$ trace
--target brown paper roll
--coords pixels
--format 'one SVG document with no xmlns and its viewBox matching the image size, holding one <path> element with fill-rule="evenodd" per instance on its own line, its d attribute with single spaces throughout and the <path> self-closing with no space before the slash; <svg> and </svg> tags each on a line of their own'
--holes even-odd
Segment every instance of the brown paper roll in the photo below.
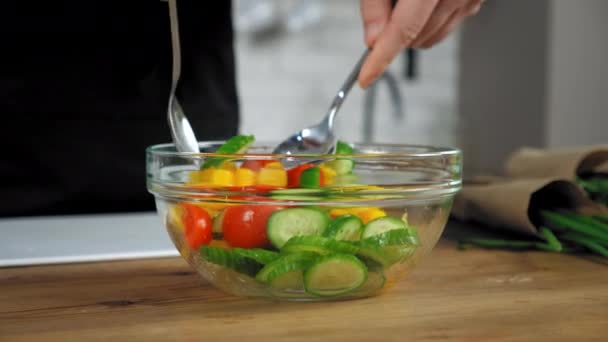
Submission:
<svg viewBox="0 0 608 342">
<path fill-rule="evenodd" d="M 552 209 L 570 209 L 579 211 L 583 208 L 596 206 L 586 195 L 582 189 L 572 182 L 566 180 L 537 178 L 535 179 L 503 180 L 494 183 L 484 184 L 465 184 L 462 191 L 456 196 L 452 212 L 453 216 L 461 220 L 472 220 L 499 229 L 506 229 L 526 234 L 533 235 L 537 234 L 537 228 L 540 224 L 540 211 Z"/>
<path fill-rule="evenodd" d="M 593 171 L 597 172 L 604 169 L 608 170 L 608 145 L 597 145 L 590 146 L 567 148 L 546 149 L 524 148 L 515 151 L 508 159 L 506 163 L 505 172 L 506 176 L 512 178 L 561 178 L 569 180 L 573 180 L 576 176 L 586 172 Z"/>
<path fill-rule="evenodd" d="M 608 145 L 599 145 L 573 148 L 549 149 L 522 148 L 511 155 L 505 165 L 505 177 L 487 176 L 477 176 L 467 181 L 462 190 L 456 197 L 452 213 L 454 217 L 463 220 L 473 220 L 495 228 L 506 229 L 527 234 L 537 234 L 537 229 L 542 223 L 540 215 L 541 210 L 564 209 L 590 214 L 605 213 L 606 208 L 593 202 L 587 195 L 583 189 L 574 183 L 575 177 L 588 172 L 608 172 Z"/>
</svg>

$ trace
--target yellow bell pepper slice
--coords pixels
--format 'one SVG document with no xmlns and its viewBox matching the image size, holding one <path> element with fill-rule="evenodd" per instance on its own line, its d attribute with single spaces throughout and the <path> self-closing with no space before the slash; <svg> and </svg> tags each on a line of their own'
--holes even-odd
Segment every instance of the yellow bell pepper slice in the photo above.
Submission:
<svg viewBox="0 0 608 342">
<path fill-rule="evenodd" d="M 364 211 L 360 212 L 358 216 L 360 217 L 364 224 L 366 224 L 371 221 L 377 218 L 386 216 L 387 215 L 385 211 L 379 208 L 375 207 L 371 207 Z"/>
<path fill-rule="evenodd" d="M 283 187 L 287 186 L 287 172 L 281 167 L 281 169 L 269 167 L 265 166 L 265 167 L 259 170 L 257 182 L 260 185 L 265 185 Z"/>
<path fill-rule="evenodd" d="M 347 209 L 341 208 L 334 208 L 329 211 L 329 214 L 332 219 L 334 219 L 337 217 L 351 213 Z"/>
<path fill-rule="evenodd" d="M 354 215 L 360 218 L 364 224 L 366 224 L 374 219 L 385 216 L 387 215 L 385 211 L 377 207 L 354 207 L 350 208 L 335 208 L 330 211 L 330 217 L 334 218 L 340 216 L 348 214 Z"/>
<path fill-rule="evenodd" d="M 235 186 L 235 172 L 229 169 L 219 168 L 209 168 L 203 170 L 197 171 L 193 171 L 189 173 L 190 182 L 186 185 L 194 185 L 217 186 L 221 187 L 224 186 Z"/>
<path fill-rule="evenodd" d="M 246 168 L 240 168 L 236 170 L 235 175 L 235 180 L 236 186 L 250 186 L 255 185 L 256 181 L 256 174 L 253 170 Z"/>
<path fill-rule="evenodd" d="M 210 178 L 208 183 L 213 186 L 234 186 L 235 182 L 235 174 L 233 171 L 225 169 L 211 169 Z"/>
<path fill-rule="evenodd" d="M 337 175 L 336 171 L 331 168 L 328 167 L 320 164 L 319 168 L 323 176 L 324 185 L 330 185 L 334 183 L 334 180 Z"/>
</svg>

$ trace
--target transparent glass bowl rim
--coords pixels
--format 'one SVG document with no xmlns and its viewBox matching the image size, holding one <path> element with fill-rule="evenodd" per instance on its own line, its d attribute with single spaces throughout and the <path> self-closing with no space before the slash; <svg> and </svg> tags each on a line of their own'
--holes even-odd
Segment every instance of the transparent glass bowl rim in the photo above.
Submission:
<svg viewBox="0 0 608 342">
<path fill-rule="evenodd" d="M 382 196 L 391 196 L 395 202 L 406 200 L 413 201 L 415 197 L 419 199 L 436 199 L 446 196 L 452 196 L 461 189 L 462 183 L 461 175 L 462 165 L 461 151 L 455 148 L 437 147 L 422 145 L 374 143 L 355 143 L 353 147 L 361 149 L 367 153 L 345 154 L 340 154 L 338 158 L 349 158 L 358 161 L 389 163 L 396 161 L 432 161 L 442 160 L 440 169 L 444 172 L 442 177 L 433 181 L 408 182 L 395 186 L 388 184 L 379 184 L 383 189 L 368 189 L 362 190 L 355 187 L 348 187 L 336 190 L 343 196 L 377 195 Z M 310 160 L 322 161 L 336 159 L 338 155 L 334 154 L 324 154 L 294 155 L 263 153 L 221 154 L 204 152 L 200 153 L 176 152 L 174 144 L 170 143 L 151 145 L 147 149 L 148 161 L 148 168 L 156 169 L 159 165 L 151 164 L 155 160 L 173 159 L 190 160 L 213 157 L 220 157 L 229 159 L 248 160 L 280 160 L 288 158 L 302 158 L 301 161 Z M 147 182 L 149 191 L 158 197 L 199 200 L 197 196 L 238 196 L 255 194 L 255 190 L 244 189 L 240 190 L 230 189 L 206 189 L 182 183 L 159 179 L 153 174 L 148 173 Z M 198 142 L 201 148 L 219 147 L 223 141 Z M 271 151 L 274 144 L 269 144 L 265 142 L 258 142 L 253 145 L 253 149 L 261 148 Z M 308 201 L 294 199 L 289 202 L 312 203 Z M 366 151 L 379 151 L 371 153 Z M 327 201 L 323 199 L 319 203 Z"/>
<path fill-rule="evenodd" d="M 432 158 L 463 155 L 459 148 L 425 145 L 385 143 L 354 143 L 353 147 L 378 148 L 390 148 L 395 150 L 390 152 L 378 152 L 343 154 L 340 155 L 341 158 L 360 158 L 371 159 L 376 158 L 380 159 L 397 158 Z M 163 143 L 152 145 L 146 148 L 146 153 L 154 156 L 163 157 L 202 158 L 217 157 L 247 159 L 303 159 L 330 160 L 336 158 L 336 154 L 284 154 L 262 153 L 222 154 L 210 152 L 180 152 L 176 150 L 174 143 Z M 218 146 L 225 142 L 224 140 L 198 142 L 200 147 Z M 254 143 L 253 147 L 268 146 L 266 147 L 275 146 L 279 143 L 261 141 Z"/>
</svg>

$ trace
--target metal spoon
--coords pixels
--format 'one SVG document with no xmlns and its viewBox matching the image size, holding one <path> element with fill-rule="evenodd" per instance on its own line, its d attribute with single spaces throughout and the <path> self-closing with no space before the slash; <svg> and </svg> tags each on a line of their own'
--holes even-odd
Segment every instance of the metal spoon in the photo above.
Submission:
<svg viewBox="0 0 608 342">
<path fill-rule="evenodd" d="M 368 54 L 371 50 L 367 49 L 360 58 L 335 97 L 324 119 L 316 125 L 304 129 L 294 134 L 281 143 L 274 149 L 273 153 L 278 154 L 287 154 L 291 155 L 298 154 L 326 154 L 331 153 L 335 150 L 336 139 L 333 133 L 334 120 L 338 111 L 350 90 L 356 82 L 363 63 Z"/>
<path fill-rule="evenodd" d="M 191 126 L 183 111 L 183 110 L 177 99 L 175 94 L 181 71 L 181 55 L 176 0 L 168 0 L 172 46 L 173 58 L 172 77 L 172 81 L 168 106 L 168 111 L 167 115 L 172 137 L 178 151 L 181 152 L 191 152 L 198 153 L 200 152 L 198 143 Z"/>
</svg>

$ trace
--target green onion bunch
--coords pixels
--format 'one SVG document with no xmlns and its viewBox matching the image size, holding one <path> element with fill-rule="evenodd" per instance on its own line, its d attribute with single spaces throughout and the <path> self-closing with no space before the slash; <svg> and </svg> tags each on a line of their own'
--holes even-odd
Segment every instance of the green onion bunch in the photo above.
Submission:
<svg viewBox="0 0 608 342">
<path fill-rule="evenodd" d="M 604 257 L 608 257 L 608 215 L 587 216 L 575 213 L 566 212 L 544 211 L 540 214 L 542 214 L 544 224 L 539 229 L 540 236 L 538 239 L 522 240 L 494 239 L 469 239 L 459 241 L 459 248 L 465 249 L 473 245 L 486 248 L 513 249 L 534 249 L 553 252 L 568 253 L 582 252 L 586 251 L 600 255 Z"/>
</svg>

